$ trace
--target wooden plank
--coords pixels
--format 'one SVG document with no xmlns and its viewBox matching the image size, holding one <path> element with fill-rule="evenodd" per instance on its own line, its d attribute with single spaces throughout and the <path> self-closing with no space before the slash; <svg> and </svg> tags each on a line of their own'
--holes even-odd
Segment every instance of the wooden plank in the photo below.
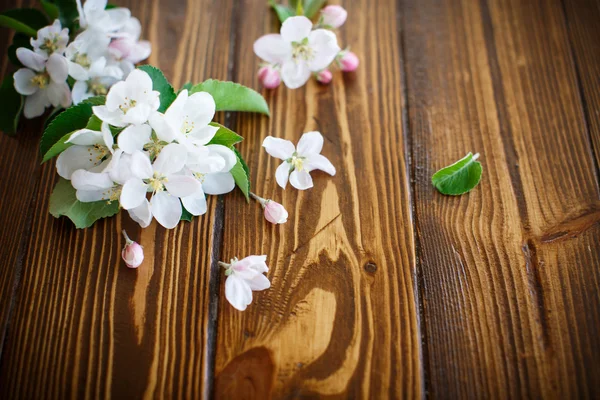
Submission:
<svg viewBox="0 0 600 400">
<path fill-rule="evenodd" d="M 421 278 L 426 350 L 426 386 L 431 397 L 465 398 L 535 398 L 598 397 L 599 355 L 600 303 L 598 295 L 600 219 L 597 182 L 560 3 L 553 0 L 532 2 L 513 0 L 452 1 L 406 0 L 403 7 L 404 45 L 406 56 L 408 98 Z M 440 196 L 430 184 L 430 177 L 437 169 L 463 156 L 469 151 L 480 151 L 484 167 L 483 182 L 470 194 L 457 198 Z"/>
<path fill-rule="evenodd" d="M 141 398 L 196 397 L 210 390 L 212 372 L 209 347 L 209 276 L 215 232 L 212 225 L 222 218 L 215 198 L 210 200 L 208 213 L 190 224 L 184 223 L 174 230 L 168 231 L 154 224 L 143 231 L 122 212 L 119 217 L 99 222 L 92 229 L 75 230 L 69 220 L 55 220 L 48 212 L 48 199 L 56 178 L 55 166 L 48 164 L 42 168 L 37 193 L 32 206 L 32 229 L 22 253 L 22 275 L 0 365 L 0 398 L 98 398 L 102 397 Z M 154 48 L 150 63 L 162 68 L 177 86 L 187 79 L 198 81 L 207 78 L 228 79 L 229 43 L 234 1 L 132 1 L 118 4 L 130 7 L 145 28 L 144 35 L 151 40 Z M 119 258 L 123 242 L 120 231 L 124 228 L 145 246 L 145 262 L 138 270 L 128 270 Z"/>
<path fill-rule="evenodd" d="M 221 286 L 216 363 L 216 398 L 277 398 L 331 396 L 343 398 L 418 398 L 423 394 L 419 347 L 420 343 L 414 282 L 415 264 L 402 120 L 402 94 L 396 1 L 379 0 L 376 7 L 366 0 L 341 3 L 348 9 L 349 19 L 339 39 L 360 55 L 363 63 L 358 72 L 344 77 L 337 71 L 331 86 L 321 86 L 313 82 L 296 91 L 281 87 L 275 91 L 264 91 L 272 110 L 272 119 L 251 115 L 239 117 L 237 127 L 247 138 L 240 147 L 250 166 L 254 191 L 282 203 L 290 213 L 289 221 L 281 226 L 271 226 L 265 221 L 258 203 L 246 204 L 241 195 L 226 197 L 223 260 L 257 254 L 267 254 L 272 288 L 256 295 L 253 304 L 241 314 L 227 303 Z M 302 192 L 289 187 L 283 192 L 273 179 L 278 162 L 260 147 L 265 136 L 271 135 L 297 141 L 302 133 L 319 129 L 325 137 L 324 153 L 339 171 L 333 178 L 323 173 L 313 173 L 315 188 Z M 259 87 L 255 76 L 259 62 L 252 50 L 253 41 L 264 34 L 278 31 L 280 25 L 266 7 L 247 1 L 240 4 L 240 14 L 247 23 L 238 25 L 234 79 L 244 84 Z"/>
</svg>

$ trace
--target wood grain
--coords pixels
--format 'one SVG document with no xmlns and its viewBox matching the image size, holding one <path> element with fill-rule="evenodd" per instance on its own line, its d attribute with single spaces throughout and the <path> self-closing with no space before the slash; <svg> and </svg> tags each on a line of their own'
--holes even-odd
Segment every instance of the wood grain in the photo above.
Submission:
<svg viewBox="0 0 600 400">
<path fill-rule="evenodd" d="M 31 226 L 20 254 L 22 269 L 0 364 L 0 398 L 156 398 L 197 397 L 210 390 L 212 369 L 208 344 L 210 270 L 216 217 L 221 218 L 216 199 L 211 199 L 208 213 L 190 224 L 186 222 L 170 232 L 153 225 L 142 231 L 122 212 L 119 217 L 98 222 L 92 229 L 76 231 L 68 219 L 55 220 L 48 212 L 48 199 L 56 178 L 55 167 L 49 163 L 43 166 L 37 180 L 37 193 L 31 204 Z M 233 2 L 186 1 L 174 2 L 132 2 L 118 3 L 132 8 L 132 13 L 139 18 L 154 47 L 150 63 L 163 69 L 175 85 L 180 85 L 185 78 L 196 81 L 211 77 L 218 79 L 228 79 L 229 49 Z M 143 269 L 127 270 L 120 259 L 120 250 L 124 244 L 120 231 L 124 228 L 146 247 Z M 34 165 L 38 164 L 38 156 L 33 154 Z"/>
<path fill-rule="evenodd" d="M 537 398 L 598 397 L 596 382 L 600 373 L 598 332 L 600 328 L 599 265 L 598 187 L 561 5 L 554 1 L 529 2 L 506 0 L 458 1 L 406 1 L 402 18 L 406 59 L 416 212 L 426 351 L 426 386 L 432 397 L 464 398 Z M 480 186 L 468 195 L 456 198 L 439 196 L 428 182 L 434 171 L 471 151 L 481 152 L 485 175 Z"/>
<path fill-rule="evenodd" d="M 253 303 L 243 314 L 232 308 L 221 293 L 217 344 L 215 398 L 303 398 L 326 397 L 349 398 L 417 398 L 422 396 L 422 379 L 420 363 L 420 339 L 415 298 L 415 265 L 408 182 L 402 125 L 402 89 L 398 67 L 400 63 L 396 1 L 385 0 L 372 7 L 369 1 L 344 2 L 350 17 L 340 36 L 343 45 L 351 44 L 364 63 L 357 73 L 344 76 L 338 70 L 331 86 L 320 86 L 312 80 L 306 87 L 296 90 L 264 91 L 274 115 L 270 121 L 256 116 L 239 116 L 236 128 L 247 137 L 240 147 L 250 166 L 254 190 L 260 195 L 281 202 L 291 214 L 288 222 L 281 226 L 268 226 L 257 203 L 246 204 L 241 196 L 226 196 L 223 259 L 267 253 L 272 288 L 256 295 Z M 302 192 L 289 187 L 284 191 L 277 186 L 274 176 L 279 161 L 267 155 L 260 145 L 267 134 L 297 142 L 303 132 L 320 130 L 325 138 L 324 153 L 338 169 L 335 178 L 319 172 L 313 173 L 315 188 Z M 255 75 L 259 61 L 252 51 L 252 42 L 262 35 L 280 29 L 274 15 L 252 1 L 243 1 L 237 6 L 244 19 L 254 23 L 238 27 L 235 66 L 234 80 L 254 87 L 258 85 Z M 373 38 L 382 39 L 373 47 Z"/>
</svg>

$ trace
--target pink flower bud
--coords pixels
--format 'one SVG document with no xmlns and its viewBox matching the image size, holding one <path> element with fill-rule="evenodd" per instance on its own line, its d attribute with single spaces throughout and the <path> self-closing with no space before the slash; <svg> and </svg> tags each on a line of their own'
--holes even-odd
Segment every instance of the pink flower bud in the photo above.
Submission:
<svg viewBox="0 0 600 400">
<path fill-rule="evenodd" d="M 267 200 L 264 205 L 264 214 L 266 219 L 270 222 L 274 224 L 282 224 L 287 222 L 288 217 L 288 213 L 284 207 L 280 204 L 271 200 Z"/>
<path fill-rule="evenodd" d="M 342 7 L 338 5 L 329 5 L 321 10 L 322 18 L 322 24 L 333 28 L 337 28 L 343 25 L 347 18 L 347 11 Z"/>
<path fill-rule="evenodd" d="M 359 64 L 359 60 L 356 54 L 350 51 L 345 51 L 342 55 L 338 60 L 341 70 L 345 72 L 351 72 L 357 69 Z"/>
<path fill-rule="evenodd" d="M 260 68 L 258 74 L 259 80 L 264 87 L 268 89 L 272 89 L 276 88 L 280 85 L 281 81 L 281 77 L 279 71 L 271 65 L 267 65 Z"/>
<path fill-rule="evenodd" d="M 125 238 L 126 242 L 125 246 L 122 251 L 122 257 L 128 268 L 137 268 L 142 263 L 144 258 L 143 247 L 136 242 L 130 240 L 125 231 L 123 229 L 123 234 Z"/>
<path fill-rule="evenodd" d="M 318 81 L 323 84 L 328 84 L 331 82 L 332 78 L 332 74 L 330 70 L 326 69 L 321 71 L 317 74 L 317 81 Z"/>
</svg>

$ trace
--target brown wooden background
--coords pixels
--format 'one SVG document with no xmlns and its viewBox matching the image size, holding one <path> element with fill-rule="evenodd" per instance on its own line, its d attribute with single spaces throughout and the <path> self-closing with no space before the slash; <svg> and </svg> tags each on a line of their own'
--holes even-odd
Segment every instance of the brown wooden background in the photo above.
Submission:
<svg viewBox="0 0 600 400">
<path fill-rule="evenodd" d="M 53 164 L 39 165 L 40 122 L 25 122 L 16 138 L 0 135 L 0 398 L 281 398 L 600 398 L 600 199 L 598 164 L 600 156 L 600 2 L 591 0 L 344 0 L 350 18 L 338 36 L 362 58 L 358 73 L 343 76 L 337 72 L 330 87 L 311 83 L 299 90 L 263 91 L 272 109 L 272 117 L 228 113 L 218 118 L 247 138 L 239 148 L 249 163 L 255 192 L 283 203 L 291 214 L 287 225 L 268 226 L 257 203 L 247 205 L 239 192 L 211 200 L 208 214 L 169 232 L 154 224 L 142 231 L 124 214 L 79 231 L 67 220 L 56 220 L 47 213 L 49 195 L 57 177 Z M 252 41 L 279 26 L 263 0 L 121 0 L 141 21 L 154 50 L 149 62 L 163 69 L 175 85 L 212 78 L 233 80 L 258 89 Z M 325 135 L 324 153 L 337 167 L 338 175 L 314 174 L 315 187 L 310 191 L 280 190 L 273 177 L 277 163 L 259 146 L 268 134 L 296 141 L 303 132 L 318 129 Z M 268 254 L 272 289 L 259 294 L 245 313 L 236 312 L 223 298 L 223 277 L 215 261 L 253 254 Z M 430 184 L 431 173 L 470 152 L 480 152 L 484 168 L 482 183 L 467 196 L 443 197 Z M 120 259 L 123 227 L 146 248 L 146 261 L 137 271 L 127 270 Z M 12 34 L 1 30 L 0 54 L 4 54 Z M 1 0 L 2 10 L 30 3 Z M 4 56 L 1 73 L 8 73 Z"/>
</svg>

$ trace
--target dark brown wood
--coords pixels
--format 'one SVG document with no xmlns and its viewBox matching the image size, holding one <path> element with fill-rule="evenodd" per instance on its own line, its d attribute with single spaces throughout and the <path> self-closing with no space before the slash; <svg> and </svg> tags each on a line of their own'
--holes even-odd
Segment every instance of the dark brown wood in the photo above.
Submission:
<svg viewBox="0 0 600 400">
<path fill-rule="evenodd" d="M 361 55 L 363 63 L 357 73 L 344 76 L 338 70 L 330 87 L 311 81 L 306 87 L 296 90 L 263 91 L 274 114 L 270 120 L 254 115 L 238 115 L 236 129 L 246 137 L 240 148 L 250 167 L 254 192 L 281 202 L 291 214 L 287 224 L 276 226 L 267 224 L 258 203 L 247 204 L 241 196 L 225 197 L 224 260 L 255 254 L 267 254 L 272 288 L 256 295 L 253 303 L 243 314 L 232 308 L 221 293 L 216 360 L 216 398 L 231 398 L 243 392 L 247 398 L 333 397 L 348 398 L 417 398 L 422 396 L 422 377 L 420 363 L 420 342 L 415 295 L 415 265 L 408 179 L 402 123 L 402 94 L 396 0 L 378 1 L 376 8 L 367 0 L 342 3 L 349 13 L 349 20 L 341 31 L 340 41 Z M 260 145 L 267 134 L 297 142 L 303 132 L 318 130 L 325 136 L 324 153 L 338 169 L 335 178 L 318 171 L 313 174 L 315 188 L 302 192 L 289 187 L 284 191 L 277 186 L 273 175 L 280 161 L 269 156 Z M 238 10 L 244 20 L 253 22 L 238 25 L 234 80 L 257 88 L 256 71 L 260 60 L 252 53 L 252 43 L 261 35 L 280 29 L 275 16 L 253 2 L 243 2 Z"/>
<path fill-rule="evenodd" d="M 426 386 L 432 397 L 515 398 L 593 398 L 598 396 L 600 310 L 598 297 L 600 238 L 598 186 L 561 4 L 555 0 L 531 2 L 512 0 L 450 1 L 406 0 L 402 15 L 413 166 L 423 310 L 424 341 L 427 349 Z M 441 197 L 429 183 L 434 171 L 471 151 L 481 153 L 485 172 L 480 186 L 466 196 Z"/>
</svg>

